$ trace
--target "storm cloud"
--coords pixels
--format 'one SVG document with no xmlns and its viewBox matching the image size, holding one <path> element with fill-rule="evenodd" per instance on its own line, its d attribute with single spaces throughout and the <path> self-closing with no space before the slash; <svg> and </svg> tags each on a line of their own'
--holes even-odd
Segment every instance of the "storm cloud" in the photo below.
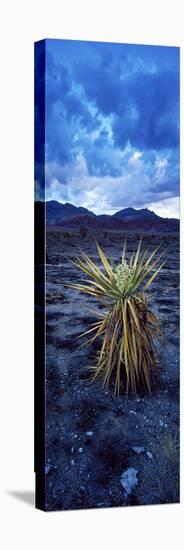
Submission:
<svg viewBox="0 0 184 550">
<path fill-rule="evenodd" d="M 46 198 L 82 205 L 98 213 L 111 213 L 126 206 L 133 206 L 139 208 L 152 205 L 156 211 L 162 210 L 165 214 L 178 216 L 179 176 L 179 49 L 170 47 L 138 46 L 56 40 L 46 40 L 46 129 Z"/>
</svg>

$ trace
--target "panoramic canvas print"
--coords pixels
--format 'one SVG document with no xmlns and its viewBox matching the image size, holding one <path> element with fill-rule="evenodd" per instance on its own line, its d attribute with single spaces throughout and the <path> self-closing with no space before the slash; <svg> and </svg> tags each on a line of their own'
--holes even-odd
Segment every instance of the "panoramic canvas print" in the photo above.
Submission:
<svg viewBox="0 0 184 550">
<path fill-rule="evenodd" d="M 35 43 L 35 447 L 36 507 L 46 511 L 67 510 L 173 503 L 179 502 L 179 48 L 171 47 L 48 39 Z"/>
</svg>

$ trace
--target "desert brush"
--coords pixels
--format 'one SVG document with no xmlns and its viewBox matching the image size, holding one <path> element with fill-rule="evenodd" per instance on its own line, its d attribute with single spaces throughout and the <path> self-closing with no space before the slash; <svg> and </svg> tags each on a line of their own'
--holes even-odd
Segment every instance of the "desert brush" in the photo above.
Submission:
<svg viewBox="0 0 184 550">
<path fill-rule="evenodd" d="M 95 313 L 99 319 L 92 324 L 87 332 L 82 333 L 79 337 L 90 336 L 85 344 L 91 344 L 99 339 L 100 346 L 95 357 L 95 363 L 89 367 L 92 371 L 91 378 L 94 382 L 98 377 L 102 379 L 104 387 L 108 386 L 113 374 L 115 378 L 114 392 L 119 395 L 121 382 L 127 394 L 131 391 L 135 393 L 142 382 L 151 395 L 151 375 L 153 371 L 158 371 L 158 360 L 154 340 L 162 334 L 160 322 L 149 306 L 150 296 L 148 289 L 163 266 L 165 261 L 158 265 L 164 252 L 155 257 L 160 245 L 147 257 L 147 250 L 141 251 L 141 238 L 137 250 L 132 254 L 128 262 L 125 256 L 126 250 L 126 240 L 124 244 L 122 257 L 120 265 L 111 265 L 98 243 L 96 242 L 98 252 L 102 265 L 102 269 L 81 250 L 81 256 L 74 263 L 87 277 L 84 282 L 67 285 L 71 288 L 92 296 L 104 306 L 104 311 L 96 311 Z"/>
</svg>

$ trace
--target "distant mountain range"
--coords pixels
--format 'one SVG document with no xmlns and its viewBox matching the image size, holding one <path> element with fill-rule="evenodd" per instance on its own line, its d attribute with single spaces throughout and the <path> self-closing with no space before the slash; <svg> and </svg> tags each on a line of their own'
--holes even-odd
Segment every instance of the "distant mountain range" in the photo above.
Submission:
<svg viewBox="0 0 184 550">
<path fill-rule="evenodd" d="M 80 228 L 82 225 L 92 229 L 121 230 L 138 230 L 164 232 L 172 232 L 179 231 L 179 220 L 174 218 L 163 218 L 146 208 L 137 210 L 131 207 L 122 209 L 114 214 L 112 215 L 96 215 L 91 211 L 82 207 L 77 207 L 69 203 L 62 204 L 56 201 L 46 201 L 46 221 L 48 226 L 59 226 L 69 228 Z M 39 201 L 35 203 L 36 211 L 41 214 L 44 203 Z"/>
</svg>

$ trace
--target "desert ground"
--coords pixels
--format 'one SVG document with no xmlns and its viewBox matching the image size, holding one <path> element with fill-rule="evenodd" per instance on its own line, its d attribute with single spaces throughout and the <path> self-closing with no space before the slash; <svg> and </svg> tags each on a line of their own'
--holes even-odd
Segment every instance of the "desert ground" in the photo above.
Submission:
<svg viewBox="0 0 184 550">
<path fill-rule="evenodd" d="M 100 381 L 91 384 L 88 379 L 89 374 L 87 369 L 94 351 L 94 347 L 80 347 L 82 340 L 75 340 L 96 318 L 92 310 L 102 306 L 98 305 L 94 299 L 79 292 L 65 287 L 65 284 L 81 281 L 81 273 L 70 261 L 80 254 L 80 247 L 100 265 L 95 243 L 96 239 L 108 257 L 119 263 L 125 236 L 127 237 L 127 258 L 139 242 L 140 234 L 108 232 L 93 233 L 89 231 L 84 237 L 79 231 L 50 227 L 47 232 L 46 301 L 46 462 L 45 466 L 46 482 L 46 510 L 61 510 L 168 503 L 179 501 L 179 306 L 179 234 L 156 234 L 148 233 L 143 236 L 143 246 L 150 252 L 160 243 L 161 250 L 167 247 L 165 266 L 155 279 L 151 287 L 152 297 L 152 307 L 162 322 L 164 333 L 158 348 L 160 358 L 159 377 L 153 380 L 153 391 L 150 397 L 142 387 L 136 396 L 131 395 L 127 396 L 121 391 L 119 398 L 114 395 L 113 379 L 108 389 L 103 389 Z M 127 480 L 127 486 L 123 483 L 122 479 Z"/>
</svg>

